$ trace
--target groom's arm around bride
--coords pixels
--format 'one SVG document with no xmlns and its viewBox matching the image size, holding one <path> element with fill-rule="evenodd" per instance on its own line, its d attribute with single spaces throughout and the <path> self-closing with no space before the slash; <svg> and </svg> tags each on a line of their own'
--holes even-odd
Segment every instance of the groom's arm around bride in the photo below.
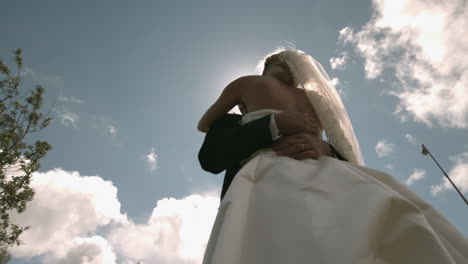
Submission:
<svg viewBox="0 0 468 264">
<path fill-rule="evenodd" d="M 206 171 L 217 174 L 226 169 L 221 195 L 221 199 L 223 198 L 234 177 L 241 167 L 240 161 L 246 158 L 259 149 L 273 147 L 273 149 L 278 155 L 287 156 L 297 159 L 317 158 L 323 155 L 335 157 L 341 160 L 345 160 L 331 145 L 311 134 L 316 130 L 316 125 L 305 116 L 284 112 L 279 114 L 269 115 L 254 121 L 249 122 L 244 125 L 240 124 L 242 116 L 235 114 L 228 114 L 217 120 L 212 126 L 206 135 L 198 156 L 201 167 Z"/>
</svg>

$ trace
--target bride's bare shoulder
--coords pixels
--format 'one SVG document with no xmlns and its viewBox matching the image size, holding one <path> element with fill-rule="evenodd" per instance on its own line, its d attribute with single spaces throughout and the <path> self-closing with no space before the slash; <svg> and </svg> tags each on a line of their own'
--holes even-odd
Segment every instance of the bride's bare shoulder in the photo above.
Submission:
<svg viewBox="0 0 468 264">
<path fill-rule="evenodd" d="M 268 76 L 256 75 L 248 75 L 240 77 L 233 81 L 233 83 L 244 84 L 253 84 L 257 85 L 261 84 L 270 85 L 276 82 L 278 82 L 277 80 L 273 78 Z"/>
<path fill-rule="evenodd" d="M 236 89 L 238 88 L 239 89 L 250 87 L 257 86 L 260 84 L 265 82 L 264 77 L 259 75 L 249 75 L 245 76 L 242 76 L 236 79 L 229 84 L 228 87 Z"/>
<path fill-rule="evenodd" d="M 234 82 L 251 82 L 260 80 L 264 77 L 263 76 L 257 75 L 245 75 L 247 76 L 242 76 L 233 81 Z"/>
</svg>

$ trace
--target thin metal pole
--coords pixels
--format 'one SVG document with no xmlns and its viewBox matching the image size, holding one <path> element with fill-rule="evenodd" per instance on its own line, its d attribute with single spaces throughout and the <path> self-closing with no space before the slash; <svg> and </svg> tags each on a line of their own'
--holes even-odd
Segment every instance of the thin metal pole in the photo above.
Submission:
<svg viewBox="0 0 468 264">
<path fill-rule="evenodd" d="M 444 174 L 446 177 L 450 182 L 455 189 L 464 201 L 467 206 L 468 206 L 468 202 L 467 200 L 459 190 L 453 182 L 448 175 L 442 168 L 437 161 L 426 147 L 423 143 L 422 146 L 422 154 L 425 155 L 430 155 L 431 157 Z"/>
</svg>

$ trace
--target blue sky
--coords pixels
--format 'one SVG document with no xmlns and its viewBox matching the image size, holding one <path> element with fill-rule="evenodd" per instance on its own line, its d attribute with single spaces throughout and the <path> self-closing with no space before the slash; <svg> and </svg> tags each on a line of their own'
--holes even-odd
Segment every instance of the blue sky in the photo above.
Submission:
<svg viewBox="0 0 468 264">
<path fill-rule="evenodd" d="M 24 88 L 41 83 L 46 89 L 46 109 L 52 108 L 53 123 L 36 137 L 49 141 L 53 148 L 44 160 L 35 184 L 38 195 L 24 216 L 15 216 L 19 222 L 32 225 L 31 234 L 24 236 L 26 245 L 13 251 L 14 258 L 10 263 L 68 263 L 86 255 L 97 263 L 134 263 L 140 258 L 149 263 L 199 263 L 215 212 L 223 176 L 205 173 L 198 164 L 197 154 L 204 135 L 196 130 L 197 121 L 229 82 L 243 75 L 255 74 L 258 61 L 279 46 L 291 44 L 316 58 L 336 83 L 349 114 L 368 167 L 387 172 L 408 186 L 437 209 L 466 236 L 468 236 L 468 210 L 458 195 L 443 184 L 441 172 L 429 158 L 421 155 L 420 144 L 425 143 L 446 170 L 452 173 L 464 193 L 468 196 L 468 93 L 467 36 L 466 2 L 450 1 L 442 7 L 435 1 L 336 1 L 236 1 L 47 1 L 6 1 L 0 10 L 0 21 L 3 27 L 0 44 L 0 57 L 12 66 L 11 51 L 21 47 L 24 51 Z M 173 226 L 175 221 L 181 225 L 169 229 L 160 226 Z M 135 245 L 124 245 L 121 241 L 132 241 Z"/>
</svg>

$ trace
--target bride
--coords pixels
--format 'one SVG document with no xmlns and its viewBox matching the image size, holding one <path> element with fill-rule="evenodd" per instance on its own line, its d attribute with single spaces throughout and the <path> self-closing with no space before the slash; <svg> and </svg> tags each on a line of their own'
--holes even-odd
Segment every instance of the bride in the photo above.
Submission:
<svg viewBox="0 0 468 264">
<path fill-rule="evenodd" d="M 468 263 L 468 240 L 438 212 L 413 192 L 386 173 L 364 167 L 364 162 L 350 120 L 339 96 L 321 65 L 310 56 L 299 50 L 286 50 L 267 56 L 262 76 L 244 76 L 229 84 L 216 102 L 199 121 L 198 130 L 206 132 L 215 121 L 237 105 L 243 113 L 242 124 L 282 111 L 306 113 L 313 117 L 318 125 L 312 133 L 320 139 L 324 130 L 328 140 L 349 162 L 324 156 L 314 159 L 299 160 L 277 155 L 270 149 L 262 149 L 251 155 L 234 178 L 220 205 L 206 250 L 203 263 L 243 264 L 286 263 Z"/>
</svg>

